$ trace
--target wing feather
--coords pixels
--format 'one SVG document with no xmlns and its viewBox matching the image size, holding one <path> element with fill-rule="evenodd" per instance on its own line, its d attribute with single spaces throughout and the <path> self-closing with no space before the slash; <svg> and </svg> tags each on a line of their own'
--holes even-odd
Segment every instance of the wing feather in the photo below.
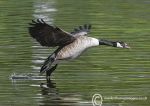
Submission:
<svg viewBox="0 0 150 106">
<path fill-rule="evenodd" d="M 82 26 L 77 27 L 79 28 L 74 28 L 74 31 L 70 33 L 74 36 L 74 37 L 86 35 L 90 32 L 91 26 L 92 25 L 88 24 L 90 25 L 86 24 Z"/>
<path fill-rule="evenodd" d="M 57 27 L 52 26 L 45 23 L 45 21 L 41 19 L 37 19 L 36 21 L 34 20 L 32 20 L 32 23 L 29 23 L 30 27 L 29 28 L 29 32 L 31 36 L 35 39 L 43 46 L 53 47 L 58 46 L 63 46 L 71 43 L 75 40 L 75 36 L 74 38 L 70 33 L 66 32 L 61 29 Z"/>
</svg>

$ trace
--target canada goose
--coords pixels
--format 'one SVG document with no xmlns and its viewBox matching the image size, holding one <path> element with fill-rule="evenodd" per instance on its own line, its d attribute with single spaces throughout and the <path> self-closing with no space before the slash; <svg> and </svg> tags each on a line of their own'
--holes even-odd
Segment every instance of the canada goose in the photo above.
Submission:
<svg viewBox="0 0 150 106">
<path fill-rule="evenodd" d="M 29 27 L 29 32 L 31 36 L 35 39 L 43 46 L 51 47 L 55 47 L 58 46 L 58 47 L 46 60 L 41 68 L 40 72 L 41 74 L 45 72 L 46 72 L 46 76 L 50 78 L 51 73 L 56 69 L 58 63 L 62 60 L 67 60 L 74 59 L 80 55 L 84 50 L 90 47 L 101 45 L 105 45 L 114 47 L 123 48 L 130 48 L 127 44 L 121 41 L 111 41 L 102 39 L 98 39 L 88 36 L 88 34 L 91 28 L 91 25 L 84 24 L 86 25 L 82 26 L 79 26 L 79 28 L 75 28 L 73 32 L 70 33 L 63 30 L 58 27 L 49 25 L 46 23 L 41 19 L 37 19 L 36 21 L 32 19 L 32 23 L 28 23 L 32 26 Z"/>
</svg>

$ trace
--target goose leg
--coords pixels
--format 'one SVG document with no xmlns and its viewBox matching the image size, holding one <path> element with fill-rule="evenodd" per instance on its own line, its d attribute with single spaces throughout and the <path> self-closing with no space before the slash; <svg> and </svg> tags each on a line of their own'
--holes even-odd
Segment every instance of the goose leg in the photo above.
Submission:
<svg viewBox="0 0 150 106">
<path fill-rule="evenodd" d="M 50 80 L 50 77 L 52 73 L 57 67 L 58 64 L 57 64 L 51 68 L 50 69 L 46 71 L 46 77 L 47 81 Z"/>
</svg>

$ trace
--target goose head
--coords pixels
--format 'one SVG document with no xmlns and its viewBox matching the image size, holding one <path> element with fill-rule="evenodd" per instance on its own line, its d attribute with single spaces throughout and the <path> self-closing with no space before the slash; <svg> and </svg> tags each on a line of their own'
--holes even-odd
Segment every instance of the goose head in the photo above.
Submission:
<svg viewBox="0 0 150 106">
<path fill-rule="evenodd" d="M 123 48 L 130 48 L 130 46 L 128 46 L 128 44 L 124 42 L 120 41 L 116 41 L 118 42 L 115 42 L 114 47 Z"/>
</svg>

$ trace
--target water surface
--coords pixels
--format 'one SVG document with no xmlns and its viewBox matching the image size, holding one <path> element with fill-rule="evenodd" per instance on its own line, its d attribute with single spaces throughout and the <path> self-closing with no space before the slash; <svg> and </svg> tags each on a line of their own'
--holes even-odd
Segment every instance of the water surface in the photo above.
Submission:
<svg viewBox="0 0 150 106">
<path fill-rule="evenodd" d="M 96 0 L 27 0 L 23 1 L 15 0 L 6 0 L 4 1 L 0 1 L 0 74 L 0 106 L 74 106 L 92 106 L 91 102 L 93 94 L 97 93 L 102 95 L 103 99 L 103 106 L 149 106 L 150 83 L 150 57 L 149 59 L 150 51 L 149 35 L 150 31 L 150 4 L 149 0 Z M 131 50 L 108 47 L 104 46 L 92 48 L 88 50 L 79 58 L 73 61 L 63 63 L 58 66 L 57 70 L 53 73 L 51 81 L 47 84 L 47 88 L 40 87 L 41 84 L 46 84 L 45 77 L 43 76 L 38 76 L 40 67 L 47 56 L 55 49 L 42 47 L 29 36 L 27 27 L 31 19 L 35 19 L 40 17 L 50 24 L 56 25 L 66 30 L 71 32 L 73 28 L 86 23 L 93 25 L 90 35 L 97 38 L 101 38 L 111 40 L 119 40 L 127 42 L 132 47 Z M 143 100 L 119 99 L 121 100 L 113 99 L 107 99 L 106 97 L 113 97 L 144 98 Z M 9 77 L 15 74 L 28 77 L 24 77 L 26 78 L 13 80 Z"/>
</svg>

